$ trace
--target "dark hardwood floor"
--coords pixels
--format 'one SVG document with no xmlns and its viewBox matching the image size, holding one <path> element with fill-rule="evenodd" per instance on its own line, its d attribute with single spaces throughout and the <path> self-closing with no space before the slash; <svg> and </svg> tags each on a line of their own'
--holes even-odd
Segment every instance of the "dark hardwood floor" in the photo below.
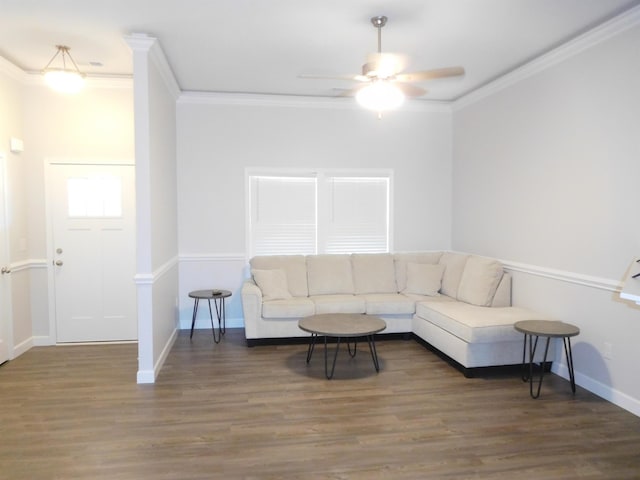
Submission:
<svg viewBox="0 0 640 480">
<path fill-rule="evenodd" d="M 377 342 L 381 371 L 376 374 L 365 344 L 353 360 L 342 349 L 333 381 L 325 380 L 322 349 L 317 349 L 309 366 L 305 365 L 306 345 L 246 347 L 242 330 L 229 330 L 220 344 L 213 344 L 210 331 L 202 330 L 190 342 L 188 332 L 181 333 L 155 385 L 136 385 L 137 345 L 119 345 L 36 347 L 0 368 L 0 478 L 5 479 L 314 479 L 640 479 L 640 418 L 579 388 L 574 397 L 566 380 L 551 374 L 545 379 L 540 399 L 534 401 L 516 373 L 495 373 L 469 379 L 415 341 L 385 340 Z"/>
</svg>

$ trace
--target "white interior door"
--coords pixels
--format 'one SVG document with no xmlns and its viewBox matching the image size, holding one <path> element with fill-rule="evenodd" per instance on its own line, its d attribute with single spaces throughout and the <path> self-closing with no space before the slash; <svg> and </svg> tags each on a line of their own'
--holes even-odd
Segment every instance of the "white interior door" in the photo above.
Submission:
<svg viewBox="0 0 640 480">
<path fill-rule="evenodd" d="M 0 363 L 6 362 L 9 358 L 9 343 L 12 332 L 12 324 L 10 296 L 11 287 L 10 268 L 8 261 L 8 235 L 6 223 L 5 172 L 5 163 L 3 154 L 0 154 L 0 266 L 2 273 L 0 276 Z"/>
<path fill-rule="evenodd" d="M 51 165 L 50 183 L 53 242 L 54 255 L 53 262 L 55 285 L 55 308 L 57 343 L 71 342 L 135 340 L 137 336 L 135 273 L 135 210 L 134 167 L 119 165 L 65 165 Z"/>
</svg>

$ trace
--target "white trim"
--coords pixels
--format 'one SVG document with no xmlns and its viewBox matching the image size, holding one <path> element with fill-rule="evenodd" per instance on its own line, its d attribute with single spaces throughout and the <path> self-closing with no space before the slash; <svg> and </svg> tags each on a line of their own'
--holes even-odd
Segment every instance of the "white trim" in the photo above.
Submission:
<svg viewBox="0 0 640 480">
<path fill-rule="evenodd" d="M 48 268 L 48 261 L 45 259 L 27 259 L 11 263 L 8 266 L 12 273 L 33 269 L 37 269 Z"/>
<path fill-rule="evenodd" d="M 197 263 L 204 262 L 245 262 L 245 253 L 235 253 L 231 254 L 179 254 L 179 262 L 193 262 Z"/>
<path fill-rule="evenodd" d="M 24 85 L 42 86 L 46 86 L 42 73 L 38 71 L 25 71 L 0 55 L 0 72 L 19 82 Z M 132 75 L 102 75 L 88 74 L 85 78 L 85 88 L 107 88 L 111 89 L 120 88 L 131 89 L 133 86 L 133 79 Z"/>
<path fill-rule="evenodd" d="M 148 58 L 158 70 L 167 88 L 174 99 L 177 100 L 181 93 L 180 87 L 161 47 L 157 38 L 152 37 L 144 33 L 134 33 L 123 38 L 132 50 L 147 53 Z"/>
<path fill-rule="evenodd" d="M 178 333 L 178 329 L 174 329 L 171 336 L 165 345 L 160 355 L 154 365 L 153 370 L 138 370 L 137 375 L 137 384 L 150 384 L 154 383 L 168 356 L 177 338 Z"/>
<path fill-rule="evenodd" d="M 14 359 L 23 354 L 29 350 L 34 346 L 34 342 L 33 337 L 31 337 L 18 344 L 14 346 L 9 353 L 10 360 Z"/>
<path fill-rule="evenodd" d="M 92 165 L 123 166 L 135 166 L 135 159 L 99 158 L 71 157 L 73 158 L 65 157 L 46 157 L 45 160 L 46 164 L 51 165 Z"/>
<path fill-rule="evenodd" d="M 26 79 L 26 73 L 21 69 L 14 64 L 3 57 L 0 56 L 0 72 L 21 83 L 24 83 Z"/>
<path fill-rule="evenodd" d="M 155 283 L 158 279 L 165 275 L 178 265 L 179 261 L 179 257 L 175 256 L 166 262 L 156 269 L 151 273 L 139 273 L 134 276 L 134 282 L 138 285 L 151 285 Z"/>
<path fill-rule="evenodd" d="M 617 293 L 621 291 L 622 287 L 621 282 L 600 277 L 590 276 L 577 273 L 548 268 L 544 267 L 521 263 L 513 262 L 506 260 L 500 260 L 506 270 L 514 272 L 520 272 L 528 274 L 561 281 Z"/>
<path fill-rule="evenodd" d="M 327 97 L 272 94 L 233 93 L 219 92 L 190 91 L 183 91 L 177 99 L 177 104 L 248 106 L 275 107 L 302 108 L 333 109 L 363 110 L 354 99 L 345 97 Z M 451 113 L 451 102 L 427 100 L 412 99 L 403 105 L 398 111 L 406 110 L 411 111 Z"/>
<path fill-rule="evenodd" d="M 14 318 L 12 304 L 12 278 L 11 274 L 5 274 L 0 282 L 0 323 L 0 347 L 3 351 L 0 354 L 0 362 L 13 358 L 14 353 Z M 9 263 L 11 259 L 10 250 L 10 231 L 8 227 L 9 219 L 8 190 L 8 181 L 6 157 L 5 153 L 0 151 L 0 262 L 5 262 Z M 11 264 L 8 269 L 11 270 Z"/>
<path fill-rule="evenodd" d="M 104 88 L 115 89 L 133 89 L 133 77 L 130 75 L 110 75 L 100 76 L 86 75 L 85 80 L 84 89 Z M 22 80 L 23 85 L 36 86 L 48 87 L 45 82 L 43 75 L 39 72 L 26 72 Z"/>
<path fill-rule="evenodd" d="M 518 83 L 590 48 L 595 46 L 640 24 L 640 5 L 630 9 L 614 18 L 599 25 L 585 33 L 540 56 L 528 63 L 509 72 L 495 80 L 464 95 L 452 102 L 452 110 L 457 111 Z"/>
<path fill-rule="evenodd" d="M 606 400 L 640 417 L 640 400 L 634 398 L 609 386 L 604 384 L 576 371 L 575 377 L 576 384 Z M 552 372 L 568 380 L 569 380 L 569 374 L 567 366 L 563 363 L 554 361 L 552 364 Z"/>
</svg>

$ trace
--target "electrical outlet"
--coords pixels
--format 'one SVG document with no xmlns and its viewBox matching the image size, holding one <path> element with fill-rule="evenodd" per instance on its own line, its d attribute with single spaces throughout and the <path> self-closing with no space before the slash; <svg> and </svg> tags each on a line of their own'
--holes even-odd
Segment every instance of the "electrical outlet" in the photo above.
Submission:
<svg viewBox="0 0 640 480">
<path fill-rule="evenodd" d="M 604 342 L 603 349 L 603 358 L 611 360 L 613 357 L 613 347 L 612 343 L 608 342 Z"/>
</svg>

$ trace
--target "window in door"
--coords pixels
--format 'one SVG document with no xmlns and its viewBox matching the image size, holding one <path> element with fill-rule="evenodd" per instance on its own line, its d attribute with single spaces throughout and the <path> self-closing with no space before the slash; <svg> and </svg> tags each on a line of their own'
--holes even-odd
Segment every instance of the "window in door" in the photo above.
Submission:
<svg viewBox="0 0 640 480">
<path fill-rule="evenodd" d="M 83 177 L 72 177 L 67 179 L 68 214 L 70 218 L 77 217 L 118 217 L 122 216 L 122 178 L 114 175 L 95 175 Z"/>
</svg>

